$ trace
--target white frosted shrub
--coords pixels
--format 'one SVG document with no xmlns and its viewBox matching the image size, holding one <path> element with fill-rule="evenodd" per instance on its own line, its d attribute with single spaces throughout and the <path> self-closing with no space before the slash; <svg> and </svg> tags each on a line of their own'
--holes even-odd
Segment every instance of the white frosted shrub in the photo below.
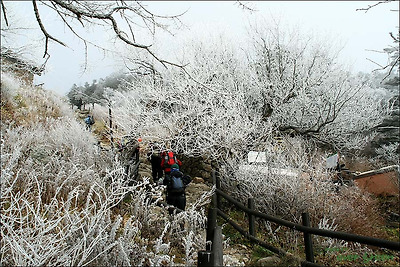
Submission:
<svg viewBox="0 0 400 267">
<path fill-rule="evenodd" d="M 194 262 L 195 253 L 203 244 L 199 236 L 204 224 L 204 211 L 200 210 L 188 211 L 168 222 L 167 212 L 161 208 L 161 214 L 154 213 L 158 208 L 151 202 L 151 198 L 160 198 L 160 190 L 149 186 L 149 179 L 145 179 L 134 186 L 126 187 L 124 169 L 116 160 L 113 151 L 101 151 L 96 145 L 96 140 L 90 132 L 84 130 L 84 125 L 76 121 L 66 105 L 54 95 L 53 100 L 42 90 L 23 91 L 27 88 L 19 88 L 17 92 L 25 101 L 25 111 L 21 108 L 16 109 L 16 113 L 28 112 L 37 114 L 28 118 L 20 125 L 2 123 L 1 148 L 1 175 L 0 186 L 2 211 L 0 215 L 0 247 L 0 265 L 77 265 L 81 266 L 114 265 L 135 266 L 148 264 L 153 265 L 174 265 L 175 256 L 171 256 L 171 243 L 178 244 L 188 252 L 185 258 L 191 266 Z M 51 109 L 53 104 L 59 105 L 61 116 L 45 116 L 53 113 L 45 109 Z M 190 223 L 190 229 L 178 231 L 181 221 Z M 126 197 L 130 201 L 125 204 Z"/>
<path fill-rule="evenodd" d="M 222 182 L 224 187 L 243 203 L 247 203 L 247 198 L 253 198 L 257 209 L 268 214 L 280 216 L 291 221 L 299 222 L 302 212 L 308 211 L 312 217 L 318 215 L 327 203 L 330 194 L 334 192 L 334 185 L 330 180 L 332 175 L 325 170 L 325 156 L 311 149 L 312 144 L 304 141 L 300 138 L 295 138 L 285 137 L 283 143 L 270 143 L 260 150 L 266 153 L 266 163 L 247 164 L 247 159 L 238 159 L 232 161 L 222 169 Z"/>
<path fill-rule="evenodd" d="M 102 121 L 106 124 L 107 124 L 109 119 L 109 116 L 108 111 L 109 113 L 108 107 L 104 106 L 101 106 L 97 104 L 96 103 L 94 109 L 91 110 L 93 116 L 96 122 L 97 121 Z"/>
<path fill-rule="evenodd" d="M 170 242 L 182 244 L 183 238 L 190 238 L 185 241 L 185 248 L 188 252 L 186 259 L 193 265 L 195 253 L 202 244 L 199 236 L 200 226 L 204 228 L 204 212 L 192 211 L 183 213 L 169 224 L 161 217 L 153 216 L 154 205 L 150 201 L 152 193 L 148 188 L 148 180 L 131 187 L 124 187 L 124 172 L 117 162 L 113 163 L 98 156 L 89 133 L 83 130 L 80 124 L 72 120 L 53 120 L 51 124 L 28 128 L 19 127 L 7 130 L 3 136 L 2 147 L 2 157 L 1 204 L 3 208 L 1 216 L 2 235 L 1 247 L 2 265 L 98 265 L 102 264 L 135 266 L 147 264 L 154 265 L 173 265 L 174 257 L 169 254 Z M 113 210 L 128 193 L 130 198 L 129 219 L 117 214 Z M 182 230 L 178 235 L 179 222 L 189 220 L 186 216 L 190 216 L 190 231 Z M 154 243 L 142 234 L 150 232 L 159 237 Z"/>
<path fill-rule="evenodd" d="M 21 81 L 17 79 L 12 75 L 10 73 L 1 71 L 1 101 L 11 101 L 14 96 L 16 96 L 17 92 L 21 85 Z"/>
<path fill-rule="evenodd" d="M 394 164 L 400 165 L 400 160 L 399 153 L 397 153 L 399 145 L 398 141 L 387 145 L 383 145 L 380 147 L 376 149 L 377 159 L 380 160 Z"/>
</svg>

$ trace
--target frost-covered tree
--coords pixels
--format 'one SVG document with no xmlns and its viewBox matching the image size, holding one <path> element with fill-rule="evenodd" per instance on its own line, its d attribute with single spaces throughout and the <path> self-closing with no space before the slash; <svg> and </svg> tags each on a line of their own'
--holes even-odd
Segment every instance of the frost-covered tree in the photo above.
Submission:
<svg viewBox="0 0 400 267">
<path fill-rule="evenodd" d="M 256 74 L 258 87 L 261 95 L 259 99 L 263 105 L 263 119 L 269 119 L 283 132 L 310 137 L 338 148 L 361 148 L 367 143 L 365 133 L 379 124 L 386 111 L 387 106 L 381 104 L 374 90 L 368 82 L 361 81 L 355 76 L 350 74 L 346 69 L 337 59 L 338 51 L 329 43 L 320 42 L 311 36 L 304 36 L 299 33 L 298 29 L 284 32 L 278 27 L 254 27 L 252 37 L 254 49 L 250 64 Z"/>
<path fill-rule="evenodd" d="M 237 154 L 241 157 L 250 149 L 276 135 L 283 134 L 300 135 L 331 146 L 345 149 L 360 148 L 368 142 L 367 132 L 382 121 L 386 106 L 381 104 L 379 97 L 367 82 L 361 82 L 336 61 L 335 54 L 330 53 L 329 44 L 319 43 L 292 33 L 284 33 L 278 30 L 263 30 L 255 29 L 253 39 L 253 47 L 240 49 L 234 46 L 232 41 L 220 37 L 212 39 L 190 41 L 180 50 L 179 59 L 186 63 L 185 70 L 172 69 L 167 71 L 162 71 L 162 78 L 144 77 L 133 83 L 126 83 L 131 92 L 115 94 L 113 99 L 115 120 L 125 132 L 145 137 L 149 140 L 157 140 L 172 148 L 190 155 L 199 155 L 205 153 L 214 158 L 227 158 Z"/>
<path fill-rule="evenodd" d="M 0 28 L 1 26 L 1 69 L 4 71 L 18 71 L 26 73 L 39 74 L 43 71 L 45 60 L 40 60 L 40 56 L 38 55 L 37 50 L 41 46 L 40 38 L 39 38 L 33 34 L 28 34 L 28 32 L 33 31 L 34 26 L 31 21 L 26 21 L 21 13 L 15 7 L 11 6 L 8 9 L 8 16 L 5 16 L 3 12 L 0 13 L 1 17 Z M 29 41 L 22 41 L 22 37 L 28 35 L 30 36 Z M 3 10 L 3 1 L 2 3 L 2 12 Z"/>
<path fill-rule="evenodd" d="M 126 84 L 135 88 L 126 94 L 116 94 L 113 99 L 115 103 L 113 110 L 119 128 L 136 135 L 141 135 L 146 140 L 158 140 L 166 146 L 191 156 L 197 156 L 205 153 L 209 156 L 222 159 L 229 155 L 241 153 L 254 143 L 270 134 L 272 129 L 267 122 L 261 121 L 261 114 L 254 111 L 258 108 L 252 105 L 253 93 L 247 82 L 249 78 L 246 74 L 250 74 L 244 61 L 244 55 L 240 55 L 227 41 L 218 38 L 205 42 L 189 42 L 182 51 L 180 60 L 191 63 L 185 66 L 186 71 L 174 70 L 164 71 L 161 79 L 154 81 L 154 77 L 145 76 L 134 83 Z"/>
</svg>

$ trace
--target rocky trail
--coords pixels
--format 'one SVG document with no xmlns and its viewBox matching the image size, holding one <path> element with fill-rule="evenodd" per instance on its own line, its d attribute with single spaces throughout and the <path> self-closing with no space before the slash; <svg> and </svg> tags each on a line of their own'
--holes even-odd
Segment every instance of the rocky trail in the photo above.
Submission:
<svg viewBox="0 0 400 267">
<path fill-rule="evenodd" d="M 192 173 L 201 174 L 196 176 L 191 176 L 192 180 L 186 189 L 186 210 L 190 209 L 203 195 L 212 189 L 211 178 L 211 172 L 214 166 L 209 162 L 200 163 L 196 160 L 188 158 L 189 159 L 181 159 L 183 166 L 182 170 L 184 174 L 187 169 Z M 251 262 L 252 254 L 252 248 L 239 243 L 228 244 L 228 238 L 224 236 L 224 266 L 245 266 L 249 264 L 257 266 L 269 266 L 278 264 L 281 260 L 275 256 L 258 259 L 257 263 Z M 152 181 L 152 170 L 150 161 L 146 158 L 147 151 L 146 147 L 141 146 L 139 156 L 139 179 L 147 177 Z M 98 142 L 97 145 L 104 149 L 110 150 L 111 148 L 109 141 L 102 136 L 100 136 L 96 130 L 96 123 L 92 132 Z M 156 206 L 151 214 L 161 220 L 168 220 L 168 211 L 164 208 Z M 157 186 L 162 192 L 162 198 L 165 203 L 165 186 Z M 78 117 L 83 120 L 87 116 L 88 112 L 79 112 Z M 205 228 L 202 234 L 205 241 L 206 237 L 206 229 Z"/>
<path fill-rule="evenodd" d="M 245 263 L 249 261 L 251 256 L 251 250 L 247 246 L 240 244 L 235 244 L 231 245 L 226 245 L 224 248 L 224 265 L 235 266 L 245 266 Z M 187 186 L 186 191 L 186 198 L 187 200 L 186 209 L 190 209 L 201 197 L 205 193 L 210 191 L 212 187 L 203 177 L 192 177 L 192 182 Z M 140 153 L 139 177 L 152 177 L 151 172 L 151 165 L 149 161 L 145 158 L 145 153 Z M 154 212 L 161 213 L 165 216 L 168 216 L 166 209 L 161 210 L 161 208 Z M 204 240 L 206 237 L 206 230 L 205 228 L 203 234 Z M 165 192 L 163 192 L 163 199 L 165 202 Z M 261 265 L 259 266 L 270 266 L 268 265 Z M 276 257 L 274 259 L 276 262 Z"/>
</svg>

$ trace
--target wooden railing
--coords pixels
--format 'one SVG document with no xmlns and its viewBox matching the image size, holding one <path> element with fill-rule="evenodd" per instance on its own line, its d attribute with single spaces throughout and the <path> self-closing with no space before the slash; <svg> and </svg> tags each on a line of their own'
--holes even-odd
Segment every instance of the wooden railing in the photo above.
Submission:
<svg viewBox="0 0 400 267">
<path fill-rule="evenodd" d="M 387 240 L 341 232 L 310 227 L 310 222 L 308 213 L 302 213 L 302 224 L 298 224 L 256 211 L 254 208 L 254 200 L 250 198 L 246 206 L 241 203 L 222 191 L 219 178 L 214 171 L 213 176 L 213 180 L 216 186 L 215 193 L 213 197 L 213 204 L 208 211 L 208 216 L 206 244 L 206 250 L 198 251 L 198 266 L 223 266 L 222 258 L 223 254 L 222 247 L 222 232 L 217 224 L 217 216 L 221 217 L 240 233 L 251 241 L 281 256 L 288 256 L 288 253 L 281 249 L 273 246 L 260 239 L 256 238 L 255 217 L 259 218 L 303 233 L 306 259 L 304 260 L 299 259 L 302 266 L 322 266 L 314 263 L 314 252 L 313 248 L 312 235 L 315 235 L 364 244 L 392 250 L 400 251 L 400 242 L 396 242 Z M 223 212 L 221 202 L 222 198 L 236 206 L 236 208 L 248 214 L 248 229 L 243 229 L 236 223 L 230 219 L 228 215 Z"/>
</svg>

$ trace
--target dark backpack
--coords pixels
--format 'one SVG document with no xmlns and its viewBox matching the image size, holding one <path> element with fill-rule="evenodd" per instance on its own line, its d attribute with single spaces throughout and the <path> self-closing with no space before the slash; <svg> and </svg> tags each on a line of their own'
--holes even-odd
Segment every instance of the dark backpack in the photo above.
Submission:
<svg viewBox="0 0 400 267">
<path fill-rule="evenodd" d="M 169 191 L 173 193 L 183 193 L 185 191 L 185 187 L 182 178 L 180 177 L 171 176 L 171 180 L 170 189 Z"/>
<path fill-rule="evenodd" d="M 169 151 L 168 153 L 167 151 L 164 159 L 164 165 L 167 166 L 171 166 L 176 163 L 177 163 L 177 161 L 176 157 L 172 151 Z"/>
</svg>

